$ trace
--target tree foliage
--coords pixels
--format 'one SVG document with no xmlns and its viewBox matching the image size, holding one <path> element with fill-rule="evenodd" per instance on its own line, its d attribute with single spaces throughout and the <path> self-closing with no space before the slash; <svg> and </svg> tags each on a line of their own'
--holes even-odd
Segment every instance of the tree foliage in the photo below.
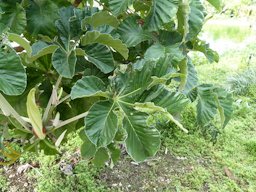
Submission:
<svg viewBox="0 0 256 192">
<path fill-rule="evenodd" d="M 159 113 L 166 117 L 184 131 L 188 131 L 174 118 L 191 102 L 197 103 L 198 124 L 204 128 L 219 115 L 221 127 L 225 127 L 231 117 L 232 111 L 232 102 L 231 95 L 220 88 L 207 84 L 199 84 L 195 67 L 188 55 L 189 51 L 202 51 L 211 62 L 218 61 L 218 54 L 209 48 L 209 45 L 198 37 L 207 14 L 201 0 L 123 0 L 75 1 L 27 0 L 11 2 L 6 0 L 0 0 L 0 8 L 1 45 L 0 50 L 0 88 L 1 94 L 0 107 L 5 118 L 0 119 L 9 129 L 13 130 L 15 137 L 22 140 L 24 149 L 32 151 L 44 150 L 46 154 L 58 153 L 58 147 L 67 134 L 84 126 L 81 136 L 84 142 L 81 148 L 81 153 L 85 158 L 92 159 L 95 164 L 102 165 L 110 159 L 112 163 L 116 162 L 120 153 L 120 146 L 124 145 L 128 154 L 136 161 L 140 162 L 155 155 L 160 146 L 160 132 L 154 127 L 148 125 L 148 117 L 152 114 Z M 218 9 L 220 5 L 219 1 L 210 0 L 211 4 Z M 14 41 L 18 46 L 12 46 Z"/>
</svg>

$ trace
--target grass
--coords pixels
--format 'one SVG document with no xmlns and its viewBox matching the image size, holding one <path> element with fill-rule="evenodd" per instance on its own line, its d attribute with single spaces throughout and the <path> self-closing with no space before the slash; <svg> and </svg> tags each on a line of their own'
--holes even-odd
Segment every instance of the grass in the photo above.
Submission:
<svg viewBox="0 0 256 192">
<path fill-rule="evenodd" d="M 218 140 L 215 144 L 211 142 L 209 137 L 203 135 L 201 131 L 197 129 L 193 105 L 190 106 L 182 113 L 181 118 L 183 125 L 189 130 L 189 134 L 185 134 L 173 125 L 160 124 L 159 129 L 162 133 L 162 147 L 157 156 L 152 159 L 138 165 L 131 161 L 131 159 L 124 154 L 122 160 L 113 168 L 107 167 L 99 169 L 94 167 L 91 163 L 80 158 L 78 149 L 82 142 L 77 134 L 70 135 L 68 141 L 61 148 L 62 155 L 52 156 L 45 156 L 41 154 L 24 153 L 17 164 L 16 164 L 6 170 L 0 167 L 0 191 L 31 191 L 46 192 L 73 191 L 78 192 L 86 191 L 90 192 L 105 191 L 136 191 L 195 192 L 201 191 L 218 192 L 241 192 L 245 191 L 252 192 L 256 191 L 256 139 L 254 136 L 256 132 L 255 120 L 256 118 L 256 104 L 255 99 L 250 95 L 244 95 L 242 96 L 235 96 L 235 108 L 234 117 L 225 129 L 221 131 Z M 219 84 L 226 87 L 226 78 L 243 71 L 250 65 L 255 65 L 256 59 L 253 57 L 248 61 L 249 56 L 256 51 L 256 45 L 251 45 L 242 50 L 232 50 L 225 52 L 221 57 L 219 64 L 205 64 L 203 59 L 200 60 L 200 64 L 196 66 L 199 76 L 199 81 L 202 82 Z M 15 174 L 18 167 L 27 163 L 34 167 L 21 174 Z M 194 58 L 195 63 L 201 58 Z M 9 176 L 14 174 L 16 175 L 13 179 Z M 70 169 L 73 174 L 68 174 Z"/>
</svg>

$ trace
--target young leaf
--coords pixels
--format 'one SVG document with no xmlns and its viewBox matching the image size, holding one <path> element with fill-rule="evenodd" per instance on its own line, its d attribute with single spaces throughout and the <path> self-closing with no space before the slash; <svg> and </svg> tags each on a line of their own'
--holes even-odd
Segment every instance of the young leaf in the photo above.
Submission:
<svg viewBox="0 0 256 192">
<path fill-rule="evenodd" d="M 101 96 L 107 96 L 106 89 L 105 85 L 103 81 L 97 77 L 93 76 L 86 76 L 76 82 L 76 84 L 72 87 L 71 94 L 71 99 L 82 98 L 82 97 Z"/>
<path fill-rule="evenodd" d="M 27 113 L 29 118 L 32 125 L 32 129 L 36 136 L 41 140 L 45 139 L 46 135 L 43 130 L 42 117 L 42 116 L 38 107 L 35 100 L 35 95 L 36 89 L 34 88 L 32 89 L 31 89 L 27 97 L 27 104 L 26 102 L 27 109 Z"/>
</svg>

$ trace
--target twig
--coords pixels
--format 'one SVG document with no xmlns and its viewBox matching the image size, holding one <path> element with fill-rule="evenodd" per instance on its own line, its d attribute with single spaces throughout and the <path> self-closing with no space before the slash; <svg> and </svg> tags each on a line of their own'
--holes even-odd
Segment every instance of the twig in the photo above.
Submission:
<svg viewBox="0 0 256 192">
<path fill-rule="evenodd" d="M 48 102 L 47 106 L 43 115 L 43 123 L 46 124 L 49 118 L 49 114 L 52 109 L 52 106 L 54 97 L 54 93 L 56 93 L 58 89 L 61 82 L 62 77 L 60 76 L 59 76 L 55 85 L 53 88 L 51 96 Z"/>
<path fill-rule="evenodd" d="M 88 112 L 85 112 L 81 114 L 66 120 L 61 122 L 62 123 L 60 123 L 52 130 L 50 131 L 53 131 L 66 125 L 73 122 L 85 117 L 88 115 Z"/>
<path fill-rule="evenodd" d="M 0 92 L 0 107 L 5 115 L 8 116 L 9 114 L 13 116 L 25 129 L 31 132 L 30 127 L 28 123 L 22 119 L 22 118 L 16 111 L 9 103 Z"/>
</svg>

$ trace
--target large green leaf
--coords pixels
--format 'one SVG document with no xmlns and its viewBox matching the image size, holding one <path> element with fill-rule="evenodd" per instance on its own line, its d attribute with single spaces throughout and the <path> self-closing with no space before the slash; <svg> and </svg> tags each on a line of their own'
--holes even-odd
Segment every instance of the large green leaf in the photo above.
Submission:
<svg viewBox="0 0 256 192">
<path fill-rule="evenodd" d="M 118 15 L 126 11 L 131 4 L 132 4 L 133 0 L 109 0 L 109 6 L 111 10 L 114 15 Z"/>
<path fill-rule="evenodd" d="M 95 28 L 96 28 L 102 25 L 109 25 L 115 28 L 117 28 L 119 24 L 119 22 L 117 18 L 115 16 L 111 15 L 106 11 L 102 11 L 102 12 L 95 13 L 94 15 L 90 17 L 86 17 L 83 22 L 84 23 L 85 23 L 89 24 Z"/>
<path fill-rule="evenodd" d="M 104 83 L 100 78 L 93 76 L 86 76 L 76 82 L 76 84 L 72 87 L 71 94 L 71 99 L 73 99 L 85 97 L 98 96 L 105 96 L 108 94 L 104 91 L 106 91 L 106 88 Z"/>
<path fill-rule="evenodd" d="M 76 59 L 75 51 L 70 51 L 69 53 L 63 49 L 62 48 L 58 48 L 53 54 L 52 59 L 52 63 L 57 72 L 62 76 L 67 78 L 71 78 L 74 76 L 75 72 L 75 68 L 77 57 Z"/>
<path fill-rule="evenodd" d="M 95 166 L 100 167 L 104 166 L 107 161 L 109 160 L 109 155 L 107 149 L 102 147 L 103 148 L 99 148 L 96 153 L 94 158 L 93 161 L 92 161 Z"/>
<path fill-rule="evenodd" d="M 103 45 L 99 44 L 92 44 L 84 47 L 83 48 L 87 56 L 88 61 L 89 61 L 92 63 L 99 69 L 104 73 L 108 73 L 114 70 L 114 61 L 112 53 L 109 48 Z"/>
<path fill-rule="evenodd" d="M 161 28 L 163 24 L 170 22 L 175 16 L 177 12 L 178 8 L 179 1 L 177 0 L 153 0 L 151 9 L 145 21 L 145 26 L 148 30 L 152 31 L 156 31 Z"/>
<path fill-rule="evenodd" d="M 212 122 L 217 114 L 219 114 L 216 112 L 219 112 L 221 123 L 221 127 L 225 127 L 231 118 L 233 110 L 232 103 L 233 102 L 232 95 L 221 88 L 218 88 L 210 84 L 204 84 L 197 87 L 198 96 L 197 113 L 197 118 L 199 125 L 204 126 L 205 126 Z"/>
<path fill-rule="evenodd" d="M 233 101 L 232 94 L 226 92 L 224 89 L 220 88 L 216 88 L 215 91 L 215 92 L 217 95 L 216 99 L 218 99 L 218 108 L 222 107 L 220 108 L 222 109 L 218 111 L 223 111 L 223 114 L 219 114 L 224 116 L 222 117 L 221 118 L 223 119 L 221 123 L 222 123 L 222 127 L 225 127 L 230 120 L 232 116 L 233 112 L 233 107 L 232 105 Z"/>
<path fill-rule="evenodd" d="M 189 23 L 189 32 L 187 36 L 188 41 L 189 40 L 194 38 L 198 35 L 201 30 L 204 23 L 205 11 L 204 7 L 201 1 L 202 0 L 191 0 L 190 2 L 190 6 Z"/>
<path fill-rule="evenodd" d="M 26 87 L 27 83 L 27 78 L 26 74 L 25 69 L 22 64 L 20 58 L 16 53 L 15 51 L 10 48 L 6 50 L 2 48 L 0 48 L 0 90 L 4 92 L 5 94 L 10 95 L 18 95 L 22 94 Z"/>
<path fill-rule="evenodd" d="M 39 1 L 41 2 L 39 4 L 38 1 L 30 1 L 30 6 L 26 9 L 28 25 L 27 28 L 30 34 L 35 35 L 41 34 L 50 36 L 52 37 L 56 35 L 55 20 L 59 17 L 58 14 L 58 7 L 55 3 L 54 1 L 47 0 L 43 1 Z"/>
<path fill-rule="evenodd" d="M 78 40 L 82 32 L 81 28 L 81 24 L 79 19 L 76 15 L 75 17 L 74 8 L 72 7 L 64 7 L 59 10 L 60 19 L 55 22 L 55 24 L 58 30 L 60 38 L 66 50 L 70 50 L 71 49 L 70 42 L 71 44 L 70 40 Z"/>
<path fill-rule="evenodd" d="M 122 41 L 129 47 L 133 47 L 144 41 L 152 39 L 152 35 L 142 29 L 141 25 L 139 25 L 137 21 L 139 18 L 134 16 L 133 17 L 129 17 L 122 22 L 118 28 L 118 32 L 121 36 Z"/>
<path fill-rule="evenodd" d="M 133 110 L 128 107 L 123 105 L 122 108 L 125 114 L 123 122 L 123 126 L 127 133 L 127 139 L 125 140 L 127 152 L 135 161 L 140 162 L 146 159 L 146 158 L 154 156 L 160 146 L 160 134 L 158 130 L 152 127 L 147 126 L 147 119 L 148 115 L 144 113 L 136 111 Z"/>
<path fill-rule="evenodd" d="M 39 58 L 45 55 L 54 53 L 58 47 L 57 45 L 50 45 L 42 41 L 37 41 L 39 42 L 35 42 L 32 46 L 32 51 L 30 60 L 33 61 L 34 61 Z"/>
<path fill-rule="evenodd" d="M 79 135 L 80 135 L 80 136 L 83 141 L 83 143 L 80 150 L 81 152 L 81 156 L 86 159 L 90 159 L 93 158 L 97 150 L 96 146 L 88 139 L 83 130 Z"/>
<path fill-rule="evenodd" d="M 0 6 L 3 6 L 3 14 L 1 14 L 0 19 L 0 23 L 4 24 L 5 29 L 6 27 L 10 28 L 10 31 L 14 33 L 21 34 L 24 30 L 27 24 L 26 12 L 25 11 L 23 7 L 19 4 L 14 2 L 12 3 L 4 3 L 0 2 Z M 2 4 L 4 5 L 1 5 Z"/>
<path fill-rule="evenodd" d="M 126 59 L 128 58 L 128 53 L 129 51 L 125 44 L 123 44 L 121 40 L 117 39 L 114 39 L 111 35 L 107 34 L 103 34 L 97 31 L 88 31 L 81 39 L 81 44 L 84 46 L 89 44 L 98 43 L 108 46 L 112 48 L 118 52 Z"/>
<path fill-rule="evenodd" d="M 116 114 L 114 112 L 115 104 L 111 102 L 107 101 L 101 101 L 94 104 L 89 111 L 88 114 L 85 119 L 85 131 L 90 141 L 98 147 L 101 147 L 106 146 L 111 143 L 114 138 L 118 128 L 118 122 Z"/>
<path fill-rule="evenodd" d="M 194 65 L 193 64 L 191 60 L 192 59 L 189 59 L 187 64 L 188 70 L 187 76 L 187 80 L 184 88 L 183 93 L 187 94 L 198 85 L 198 81 L 197 72 Z"/>
<path fill-rule="evenodd" d="M 176 92 L 172 92 L 165 89 L 159 91 L 160 93 L 155 99 L 151 100 L 157 106 L 161 106 L 161 107 L 166 109 L 169 113 L 173 114 L 181 112 L 187 105 L 189 102 L 188 98 L 184 95 L 182 93 Z"/>
<path fill-rule="evenodd" d="M 211 85 L 205 84 L 207 85 L 202 85 L 197 88 L 198 95 L 197 112 L 197 120 L 200 126 L 205 126 L 209 124 L 213 119 L 217 113 L 217 107 L 215 97 L 215 95 L 213 91 L 214 89 L 215 88 Z"/>
</svg>

